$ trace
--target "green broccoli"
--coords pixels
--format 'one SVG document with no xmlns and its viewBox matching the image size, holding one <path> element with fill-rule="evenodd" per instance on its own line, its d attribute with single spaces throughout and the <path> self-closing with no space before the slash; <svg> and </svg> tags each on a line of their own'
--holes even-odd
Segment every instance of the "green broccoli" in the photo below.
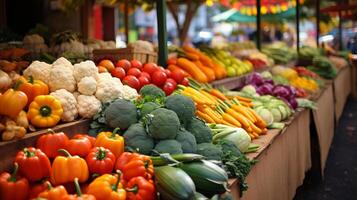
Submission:
<svg viewBox="0 0 357 200">
<path fill-rule="evenodd" d="M 149 118 L 146 123 L 150 134 L 153 138 L 158 140 L 169 139 L 174 139 L 177 135 L 177 133 L 180 127 L 180 123 L 176 113 L 173 111 L 163 108 L 158 108 L 150 113 Z"/>
<path fill-rule="evenodd" d="M 141 117 L 145 117 L 146 115 L 150 113 L 154 110 L 160 107 L 160 105 L 154 102 L 147 102 L 143 104 L 140 110 L 141 114 Z"/>
<path fill-rule="evenodd" d="M 197 151 L 196 153 L 204 156 L 209 160 L 221 160 L 222 155 L 223 157 L 223 152 L 220 146 L 219 145 L 215 145 L 211 143 L 202 143 L 197 145 Z"/>
<path fill-rule="evenodd" d="M 212 132 L 210 128 L 201 120 L 194 117 L 189 123 L 186 128 L 186 129 L 194 135 L 196 139 L 197 144 L 204 143 L 211 143 L 212 141 Z"/>
<path fill-rule="evenodd" d="M 145 131 L 145 129 L 142 123 L 135 123 L 137 124 L 132 124 L 124 134 L 123 136 L 125 140 L 125 145 L 131 149 L 136 150 L 143 154 L 149 155 L 154 147 L 154 141 Z"/>
<path fill-rule="evenodd" d="M 192 99 L 180 94 L 175 94 L 177 95 L 171 95 L 168 97 L 166 99 L 165 103 L 165 107 L 169 109 L 174 111 L 178 116 L 180 120 L 181 124 L 183 124 L 185 127 L 195 115 L 195 105 Z"/>
<path fill-rule="evenodd" d="M 154 149 L 160 153 L 178 154 L 179 154 L 183 153 L 182 148 L 180 143 L 175 140 L 161 140 L 161 141 L 157 143 Z"/>
<path fill-rule="evenodd" d="M 181 144 L 183 152 L 184 153 L 196 153 L 197 149 L 197 145 L 195 137 L 191 133 L 186 130 L 182 128 L 183 129 L 180 129 L 176 137 L 176 141 L 177 141 Z"/>
<path fill-rule="evenodd" d="M 162 90 L 158 87 L 152 84 L 150 84 L 142 87 L 139 92 L 142 98 L 142 102 L 156 102 L 162 104 L 166 96 L 163 90 Z"/>
<path fill-rule="evenodd" d="M 237 147 L 232 141 L 223 139 L 219 141 L 217 145 L 220 145 L 222 149 L 222 151 L 226 153 L 231 152 L 232 155 L 234 156 L 238 156 L 242 155 L 241 151 Z"/>
</svg>

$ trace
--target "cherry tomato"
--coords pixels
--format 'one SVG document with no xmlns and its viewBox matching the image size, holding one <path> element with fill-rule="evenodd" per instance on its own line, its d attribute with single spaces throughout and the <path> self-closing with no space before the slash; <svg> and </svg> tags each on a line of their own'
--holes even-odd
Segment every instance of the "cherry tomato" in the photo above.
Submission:
<svg viewBox="0 0 357 200">
<path fill-rule="evenodd" d="M 136 77 L 139 77 L 141 75 L 141 71 L 137 68 L 131 68 L 127 71 L 127 75 L 132 75 Z"/>
<path fill-rule="evenodd" d="M 114 70 L 115 67 L 112 61 L 108 59 L 103 59 L 105 60 L 99 61 L 101 62 L 97 65 L 105 67 L 110 73 L 113 69 Z"/>
<path fill-rule="evenodd" d="M 167 69 L 165 69 L 165 74 L 166 72 L 167 77 L 171 77 L 171 71 Z"/>
<path fill-rule="evenodd" d="M 150 81 L 151 81 L 151 77 L 150 74 L 149 74 L 146 72 L 141 72 L 141 75 L 139 76 L 143 76 L 148 78 L 149 80 Z"/>
<path fill-rule="evenodd" d="M 158 66 L 157 69 L 158 70 L 165 72 L 165 68 L 161 67 L 163 66 Z"/>
<path fill-rule="evenodd" d="M 176 89 L 177 83 L 174 79 L 170 78 L 169 77 L 166 81 L 167 84 L 168 82 L 173 84 Z"/>
<path fill-rule="evenodd" d="M 150 82 L 150 81 L 147 77 L 143 76 L 140 76 L 138 79 L 140 83 L 140 88 L 144 86 L 145 85 L 149 84 Z"/>
<path fill-rule="evenodd" d="M 140 61 L 136 60 L 131 60 L 130 63 L 131 63 L 131 67 L 140 69 L 141 71 L 142 67 L 142 63 Z"/>
<path fill-rule="evenodd" d="M 124 59 L 120 59 L 122 60 L 118 60 L 116 64 L 116 67 L 120 67 L 124 69 L 126 72 L 131 68 L 131 64 L 128 60 Z"/>
<path fill-rule="evenodd" d="M 145 64 L 144 65 L 142 71 L 145 72 L 149 73 L 147 74 L 151 74 L 153 73 L 157 70 L 158 66 L 154 63 L 147 63 Z"/>
<path fill-rule="evenodd" d="M 174 79 L 177 83 L 181 83 L 185 77 L 183 71 L 179 69 L 176 69 L 171 72 L 171 76 L 170 77 Z"/>
<path fill-rule="evenodd" d="M 189 85 L 189 81 L 187 77 L 186 77 L 181 81 L 180 85 L 181 84 L 185 86 L 188 86 Z"/>
<path fill-rule="evenodd" d="M 121 81 L 126 75 L 125 71 L 124 69 L 120 67 L 116 67 L 115 69 L 111 71 L 111 75 L 114 77 L 116 77 L 120 79 Z"/>
<path fill-rule="evenodd" d="M 140 89 L 140 83 L 137 77 L 136 77 L 132 75 L 126 75 L 128 76 L 124 77 L 123 82 L 123 84 L 127 85 L 137 90 Z"/>
<path fill-rule="evenodd" d="M 158 70 L 154 72 L 152 76 L 152 83 L 153 83 L 158 86 L 162 86 L 166 81 L 167 79 L 167 75 L 165 74 L 166 73 L 160 70 Z"/>
<path fill-rule="evenodd" d="M 173 93 L 173 91 L 177 88 L 170 82 L 166 82 L 163 87 L 164 88 L 162 88 L 165 93 L 167 96 Z"/>
</svg>

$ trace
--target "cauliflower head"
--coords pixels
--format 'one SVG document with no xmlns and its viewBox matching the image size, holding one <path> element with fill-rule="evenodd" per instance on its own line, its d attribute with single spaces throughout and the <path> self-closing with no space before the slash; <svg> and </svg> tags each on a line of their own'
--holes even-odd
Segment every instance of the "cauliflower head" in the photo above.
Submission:
<svg viewBox="0 0 357 200">
<path fill-rule="evenodd" d="M 95 78 L 91 77 L 85 77 L 81 79 L 77 85 L 78 86 L 78 90 L 81 94 L 86 95 L 93 95 L 96 91 L 97 86 L 97 82 Z"/>
<path fill-rule="evenodd" d="M 74 66 L 72 65 L 70 61 L 69 61 L 65 58 L 63 57 L 58 58 L 54 63 L 53 61 L 52 66 L 63 65 L 66 67 L 70 68 L 73 72 L 74 68 Z"/>
<path fill-rule="evenodd" d="M 72 121 L 76 119 L 78 115 L 78 111 L 76 105 L 77 105 L 77 101 L 73 94 L 64 89 L 60 89 L 58 90 L 50 93 L 50 95 L 55 97 L 59 100 L 60 100 L 63 110 L 63 115 L 62 113 L 61 120 L 67 122 L 68 122 Z"/>
<path fill-rule="evenodd" d="M 75 79 L 73 75 L 73 71 L 68 67 L 67 67 L 64 65 L 56 65 L 50 70 L 49 77 L 49 82 L 48 84 L 51 92 L 53 92 L 60 89 L 65 89 L 70 92 L 74 92 L 76 89 L 76 83 Z"/>
<path fill-rule="evenodd" d="M 23 72 L 23 75 L 28 78 L 28 77 L 32 76 L 34 79 L 38 79 L 42 81 L 47 84 L 49 83 L 49 75 L 52 68 L 52 66 L 51 65 L 44 62 L 37 61 L 33 61 Z"/>
<path fill-rule="evenodd" d="M 114 78 L 108 73 L 103 73 L 98 76 L 97 85 L 97 89 L 95 94 L 96 98 L 102 102 L 107 102 L 113 100 L 117 98 L 123 98 L 124 94 L 124 90 L 122 84 L 118 78 Z"/>
<path fill-rule="evenodd" d="M 77 107 L 79 115 L 84 118 L 92 118 L 96 113 L 100 111 L 101 107 L 101 103 L 95 96 L 79 95 L 77 99 Z"/>
<path fill-rule="evenodd" d="M 77 82 L 79 82 L 82 78 L 87 77 L 92 77 L 96 79 L 98 77 L 99 73 L 98 74 L 98 69 L 93 61 L 88 60 L 86 61 L 85 61 L 78 63 L 74 65 L 74 76 Z"/>
<path fill-rule="evenodd" d="M 123 85 L 123 88 L 124 94 L 123 98 L 129 100 L 135 98 L 137 98 L 139 96 L 136 90 L 137 89 L 131 88 L 131 87 L 127 85 Z"/>
</svg>

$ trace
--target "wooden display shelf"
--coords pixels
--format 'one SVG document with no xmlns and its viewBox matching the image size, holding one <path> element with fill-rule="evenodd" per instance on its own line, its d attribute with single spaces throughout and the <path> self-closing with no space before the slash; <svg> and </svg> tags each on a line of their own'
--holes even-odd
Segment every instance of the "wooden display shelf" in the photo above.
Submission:
<svg viewBox="0 0 357 200">
<path fill-rule="evenodd" d="M 0 142 L 0 154 L 2 157 L 0 160 L 0 172 L 11 169 L 12 164 L 14 159 L 18 151 L 26 147 L 34 146 L 38 138 L 42 135 L 47 133 L 47 129 L 45 130 L 40 130 L 35 132 L 29 133 L 19 140 L 14 140 L 10 141 Z M 78 133 L 87 133 L 89 128 L 90 119 L 80 119 L 80 120 L 63 124 L 58 125 L 51 129 L 57 132 L 65 132 L 67 136 L 71 137 L 72 136 Z"/>
</svg>

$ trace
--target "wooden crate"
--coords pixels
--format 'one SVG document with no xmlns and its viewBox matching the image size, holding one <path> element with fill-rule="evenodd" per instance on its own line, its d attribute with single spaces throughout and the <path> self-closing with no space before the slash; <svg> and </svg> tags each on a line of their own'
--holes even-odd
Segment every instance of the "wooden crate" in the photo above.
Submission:
<svg viewBox="0 0 357 200">
<path fill-rule="evenodd" d="M 0 142 L 0 153 L 1 157 L 0 162 L 0 172 L 7 171 L 11 169 L 13 162 L 18 151 L 26 147 L 35 146 L 38 138 L 42 135 L 47 133 L 47 129 L 38 131 L 26 134 L 25 137 L 19 140 L 15 140 L 3 142 Z M 52 129 L 56 132 L 65 132 L 68 137 L 72 137 L 74 135 L 78 133 L 87 133 L 89 128 L 90 119 L 82 119 L 77 121 L 63 124 L 57 126 Z"/>
<path fill-rule="evenodd" d="M 141 50 L 130 48 L 123 48 L 119 49 L 104 49 L 94 50 L 93 53 L 93 59 L 96 63 L 103 59 L 109 59 L 116 62 L 117 60 L 122 59 L 132 60 L 134 59 L 139 61 L 143 63 L 147 63 L 152 62 L 156 63 L 157 61 L 157 54 L 156 52 L 152 52 Z"/>
</svg>

